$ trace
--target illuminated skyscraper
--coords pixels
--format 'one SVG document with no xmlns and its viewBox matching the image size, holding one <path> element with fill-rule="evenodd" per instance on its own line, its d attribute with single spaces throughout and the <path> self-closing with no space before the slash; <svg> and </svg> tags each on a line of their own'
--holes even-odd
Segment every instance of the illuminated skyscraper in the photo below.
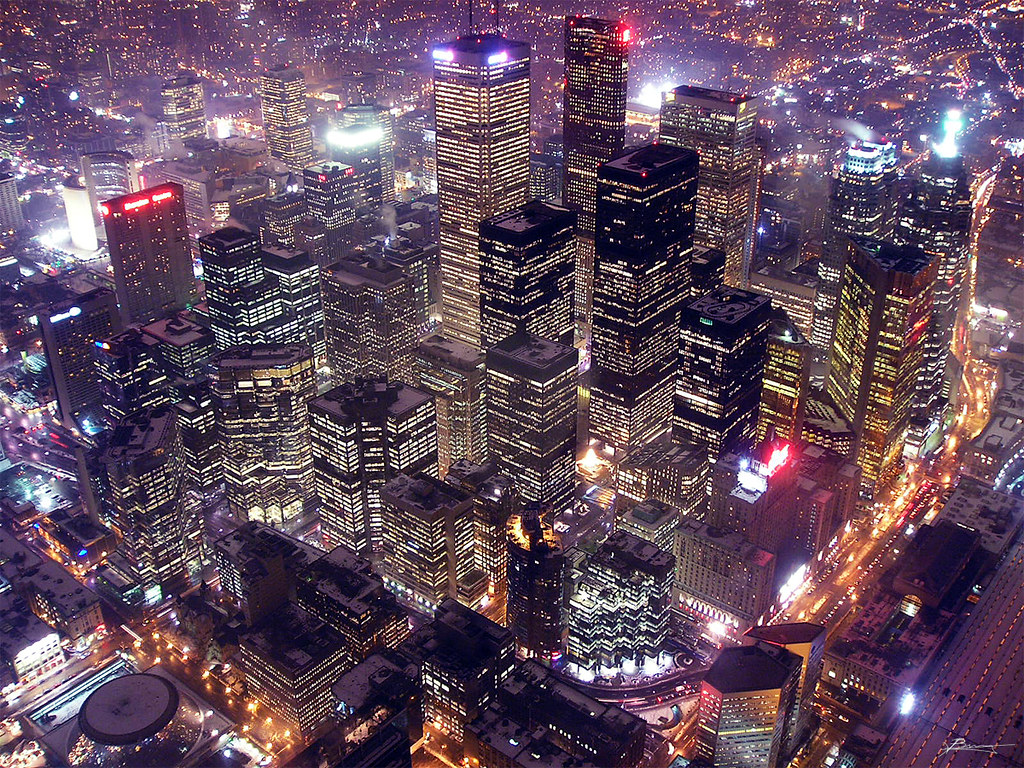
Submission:
<svg viewBox="0 0 1024 768">
<path fill-rule="evenodd" d="M 681 86 L 665 94 L 661 114 L 660 141 L 692 150 L 700 155 L 700 181 L 698 185 L 695 244 L 726 252 L 725 284 L 736 287 L 747 287 L 754 243 L 753 236 L 759 166 L 758 150 L 755 143 L 757 122 L 757 101 L 755 97 L 690 86 Z"/>
<path fill-rule="evenodd" d="M 260 256 L 265 272 L 274 282 L 276 296 L 281 306 L 281 315 L 273 336 L 279 343 L 288 344 L 296 343 L 310 346 L 314 353 L 314 359 L 318 364 L 325 356 L 324 318 L 321 296 L 321 283 L 320 270 L 306 251 L 277 246 L 267 246 L 262 249 Z"/>
<path fill-rule="evenodd" d="M 447 336 L 479 348 L 481 344 L 479 223 L 505 209 L 525 204 L 529 181 L 530 128 L 530 45 L 491 34 L 465 36 L 433 50 L 437 172 L 438 182 L 444 331 Z"/>
<path fill-rule="evenodd" d="M 305 169 L 304 174 L 304 191 L 308 215 L 323 224 L 327 234 L 328 245 L 334 255 L 340 253 L 341 246 L 348 241 L 351 226 L 356 220 L 357 205 L 359 198 L 359 186 L 355 170 L 352 166 L 336 162 L 325 162 Z"/>
<path fill-rule="evenodd" d="M 101 225 L 100 204 L 107 200 L 140 191 L 141 187 L 134 159 L 126 152 L 114 151 L 88 153 L 81 155 L 80 163 L 96 224 Z"/>
<path fill-rule="evenodd" d="M 137 327 L 130 327 L 120 333 L 94 343 L 95 371 L 100 381 L 103 407 L 109 421 L 114 424 L 136 410 L 158 406 L 172 401 L 168 389 L 168 377 L 157 357 L 157 340 L 145 334 Z"/>
<path fill-rule="evenodd" d="M 157 319 L 185 306 L 195 298 L 195 286 L 186 220 L 183 188 L 179 184 L 167 183 L 137 193 L 108 200 L 101 204 L 117 298 L 124 324 L 142 323 Z"/>
<path fill-rule="evenodd" d="M 893 218 L 892 185 L 898 160 L 895 144 L 882 139 L 878 142 L 859 141 L 847 150 L 842 164 L 833 179 L 823 235 L 822 250 L 818 271 L 819 283 L 815 301 L 814 322 L 811 341 L 818 350 L 828 351 L 832 343 L 837 316 L 844 257 L 847 251 L 849 235 L 882 239 L 892 232 Z"/>
<path fill-rule="evenodd" d="M 20 204 L 15 176 L 10 173 L 1 173 L 0 178 L 0 232 L 8 232 L 21 228 L 24 222 Z"/>
<path fill-rule="evenodd" d="M 781 309 L 773 315 L 769 329 L 762 390 L 758 415 L 756 437 L 758 442 L 777 438 L 787 441 L 795 441 L 801 438 L 806 403 L 810 390 L 810 370 L 814 349 Z"/>
<path fill-rule="evenodd" d="M 341 544 L 360 554 L 368 554 L 381 546 L 382 527 L 379 492 L 383 484 L 400 473 L 413 474 L 420 472 L 436 475 L 436 422 L 432 398 L 428 394 L 403 384 L 380 379 L 357 379 L 327 392 L 310 402 L 310 426 L 313 448 L 313 466 L 320 506 L 321 532 L 328 548 Z"/>
<path fill-rule="evenodd" d="M 575 252 L 573 233 L 575 214 L 562 207 L 538 201 L 533 201 L 485 220 L 480 225 L 480 303 L 482 348 L 488 349 L 520 330 L 564 344 L 572 344 L 574 332 L 572 309 L 572 292 Z"/>
<path fill-rule="evenodd" d="M 672 409 L 672 393 L 677 362 L 680 308 L 689 288 L 689 261 L 692 249 L 698 165 L 695 152 L 665 145 L 647 145 L 601 166 L 598 178 L 596 220 L 596 253 L 592 340 L 592 379 L 590 402 L 590 434 L 618 450 L 647 443 L 669 428 Z"/>
<path fill-rule="evenodd" d="M 295 245 L 295 226 L 306 214 L 306 200 L 304 194 L 299 192 L 284 192 L 264 200 L 262 208 L 263 220 L 261 230 L 262 241 L 267 244 L 278 243 L 291 247 Z"/>
<path fill-rule="evenodd" d="M 562 615 L 564 554 L 560 539 L 548 521 L 543 520 L 535 507 L 509 519 L 507 526 L 507 550 L 508 554 L 507 627 L 515 637 L 517 645 L 527 658 L 538 657 L 547 661 L 561 652 L 564 624 Z"/>
<path fill-rule="evenodd" d="M 488 407 L 488 447 L 500 469 L 514 481 L 524 501 L 543 503 L 557 515 L 572 509 L 575 486 L 575 466 L 577 379 L 578 351 L 574 348 L 524 333 L 511 336 L 487 351 Z"/>
<path fill-rule="evenodd" d="M 190 75 L 180 75 L 165 82 L 161 89 L 161 97 L 164 121 L 171 139 L 183 141 L 190 139 L 203 139 L 207 137 L 205 106 L 202 81 L 198 78 Z"/>
<path fill-rule="evenodd" d="M 850 421 L 857 436 L 855 461 L 862 467 L 862 491 L 872 494 L 899 474 L 910 415 L 923 361 L 933 304 L 933 291 L 938 259 L 913 246 L 898 246 L 866 238 L 853 238 L 849 245 L 842 280 L 826 390 L 842 416 Z"/>
<path fill-rule="evenodd" d="M 576 16 L 566 17 L 564 44 L 565 58 L 563 128 L 564 154 L 563 204 L 579 213 L 577 229 L 579 240 L 575 271 L 575 316 L 589 323 L 594 289 L 594 237 L 598 165 L 611 159 L 624 148 L 626 100 L 628 81 L 628 46 L 632 33 L 622 22 Z"/>
<path fill-rule="evenodd" d="M 313 158 L 312 141 L 306 97 L 306 85 L 302 70 L 282 64 L 269 68 L 260 77 L 260 90 L 262 99 L 263 121 L 268 146 L 271 156 L 280 160 L 296 171 L 304 169 L 312 163 Z"/>
<path fill-rule="evenodd" d="M 335 118 L 339 127 L 336 131 L 328 134 L 327 140 L 331 159 L 354 166 L 367 193 L 368 203 L 378 205 L 395 201 L 394 140 L 393 118 L 388 108 L 382 105 L 352 104 L 339 111 Z"/>
</svg>

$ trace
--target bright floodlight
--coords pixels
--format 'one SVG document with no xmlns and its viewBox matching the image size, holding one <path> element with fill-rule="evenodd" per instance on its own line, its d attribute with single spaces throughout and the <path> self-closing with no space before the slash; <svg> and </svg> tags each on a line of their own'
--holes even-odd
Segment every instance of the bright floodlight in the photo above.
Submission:
<svg viewBox="0 0 1024 768">
<path fill-rule="evenodd" d="M 932 145 L 933 151 L 939 156 L 945 158 L 950 158 L 955 157 L 958 153 L 958 148 L 956 142 L 956 136 L 963 129 L 964 125 L 961 111 L 953 109 L 948 112 L 943 122 L 943 128 L 944 134 L 941 141 Z"/>
<path fill-rule="evenodd" d="M 910 714 L 913 711 L 916 700 L 915 696 L 911 691 L 907 691 L 902 696 L 899 707 L 899 714 L 903 716 Z"/>
<path fill-rule="evenodd" d="M 383 129 L 378 125 L 371 125 L 356 130 L 342 129 L 336 129 L 329 132 L 326 137 L 328 144 L 344 149 L 354 149 L 379 144 L 383 138 Z"/>
</svg>

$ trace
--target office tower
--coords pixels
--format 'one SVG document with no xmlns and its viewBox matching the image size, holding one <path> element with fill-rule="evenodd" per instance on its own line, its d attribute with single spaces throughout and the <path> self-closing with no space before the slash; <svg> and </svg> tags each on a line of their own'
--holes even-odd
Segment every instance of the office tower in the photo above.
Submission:
<svg viewBox="0 0 1024 768">
<path fill-rule="evenodd" d="M 321 222 L 312 216 L 306 215 L 296 223 L 294 228 L 295 238 L 295 247 L 309 253 L 317 265 L 322 268 L 327 266 L 334 260 L 334 252 L 330 245 L 326 228 Z"/>
<path fill-rule="evenodd" d="M 245 676 L 249 696 L 276 724 L 278 733 L 289 732 L 291 738 L 302 744 L 309 744 L 323 731 L 332 711 L 331 687 L 341 672 L 351 667 L 352 662 L 344 637 L 329 625 L 292 603 L 285 603 L 282 608 L 239 637 L 240 666 Z"/>
<path fill-rule="evenodd" d="M 188 313 L 181 313 L 173 316 L 150 323 L 142 327 L 142 332 L 155 341 L 154 353 L 175 387 L 205 381 L 205 372 L 207 363 L 214 353 L 214 341 L 212 333 L 206 328 L 189 319 Z"/>
<path fill-rule="evenodd" d="M 103 458 L 111 491 L 112 523 L 121 542 L 118 552 L 129 563 L 133 575 L 148 593 L 152 585 L 160 588 L 165 595 L 187 587 L 198 579 L 200 567 L 199 554 L 202 525 L 198 509 L 191 505 L 186 489 L 186 471 L 181 437 L 177 429 L 174 408 L 166 405 L 137 411 L 120 422 L 114 429 Z"/>
<path fill-rule="evenodd" d="M 691 275 L 690 298 L 698 298 L 719 288 L 724 284 L 726 261 L 726 253 L 720 249 L 695 246 L 691 260 Z"/>
<path fill-rule="evenodd" d="M 562 617 L 564 557 L 561 541 L 549 522 L 543 519 L 536 505 L 528 505 L 527 511 L 509 518 L 507 525 L 507 627 L 516 639 L 517 647 L 526 658 L 539 658 L 548 662 L 561 653 L 564 624 Z"/>
<path fill-rule="evenodd" d="M 461 458 L 476 462 L 483 462 L 487 455 L 486 390 L 485 355 L 470 345 L 439 335 L 431 335 L 424 339 L 414 351 L 412 381 L 420 389 L 430 393 L 434 397 L 437 417 L 438 443 L 438 476 L 444 476 L 453 462 Z"/>
<path fill-rule="evenodd" d="M 221 458 L 217 435 L 214 400 L 207 386 L 194 385 L 183 390 L 179 401 L 174 404 L 178 429 L 181 436 L 186 470 L 190 486 L 205 497 L 218 491 L 223 479 Z"/>
<path fill-rule="evenodd" d="M 782 648 L 798 656 L 801 661 L 797 692 L 792 710 L 791 721 L 787 726 L 787 740 L 783 745 L 782 755 L 791 756 L 807 734 L 815 718 L 813 704 L 815 691 L 822 672 L 827 631 L 825 626 L 805 622 L 753 627 L 745 635 L 756 641 L 758 645 L 768 644 Z"/>
<path fill-rule="evenodd" d="M 351 177 L 354 182 L 353 199 L 356 210 L 376 210 L 382 205 L 383 193 L 381 164 L 381 146 L 383 133 L 379 126 L 348 125 L 344 127 L 331 129 L 326 138 L 331 160 L 353 169 Z"/>
<path fill-rule="evenodd" d="M 562 164 L 552 156 L 532 154 L 530 161 L 529 199 L 556 203 L 562 200 Z"/>
<path fill-rule="evenodd" d="M 261 259 L 265 272 L 275 285 L 275 292 L 280 305 L 281 316 L 274 332 L 275 339 L 281 343 L 290 344 L 294 343 L 308 345 L 313 349 L 315 362 L 322 360 L 326 352 L 324 333 L 324 321 L 320 282 L 320 269 L 306 251 L 278 246 L 265 246 L 261 252 Z"/>
<path fill-rule="evenodd" d="M 676 563 L 674 593 L 679 609 L 700 624 L 718 622 L 722 632 L 737 635 L 758 623 L 773 602 L 776 559 L 774 555 L 754 545 L 742 533 L 713 527 L 693 519 L 684 519 L 678 529 L 675 549 Z"/>
<path fill-rule="evenodd" d="M 399 474 L 384 485 L 380 492 L 382 510 L 383 548 L 381 566 L 386 586 L 405 604 L 421 612 L 430 613 L 449 596 L 471 607 L 477 607 L 487 595 L 487 579 L 475 566 L 473 497 L 467 492 L 422 472 L 414 476 Z"/>
<path fill-rule="evenodd" d="M 215 357 L 212 387 L 216 407 L 219 443 L 230 510 L 238 519 L 260 521 L 278 525 L 290 523 L 299 511 L 294 509 L 314 495 L 314 489 L 307 403 L 315 391 L 315 372 L 310 348 L 300 345 L 273 346 L 251 345 L 230 348 Z M 296 492 L 298 504 L 294 495 L 287 510 L 280 510 L 277 503 L 282 497 L 281 487 Z"/>
<path fill-rule="evenodd" d="M 899 473 L 913 400 L 922 365 L 933 304 L 933 291 L 938 258 L 914 246 L 898 246 L 866 238 L 854 238 L 850 243 L 843 273 L 826 392 L 857 434 L 856 461 L 862 469 L 863 492 L 873 494 Z"/>
<path fill-rule="evenodd" d="M 141 186 L 134 159 L 129 153 L 118 151 L 94 152 L 83 154 L 80 158 L 82 172 L 90 200 L 90 205 L 96 225 L 101 225 L 100 204 L 105 201 L 140 191 Z"/>
<path fill-rule="evenodd" d="M 624 662 L 633 662 L 642 667 L 648 659 L 657 659 L 667 636 L 675 559 L 649 542 L 617 529 L 590 555 L 584 555 L 569 577 L 568 620 L 568 657 L 582 670 L 594 672 L 601 666 L 618 667 Z"/>
<path fill-rule="evenodd" d="M 234 346 L 276 342 L 275 332 L 281 320 L 281 306 L 275 281 L 266 273 L 261 256 L 259 238 L 254 234 L 237 227 L 226 227 L 199 238 L 199 248 L 202 265 L 210 327 L 218 350 L 222 351 Z"/>
<path fill-rule="evenodd" d="M 780 310 L 773 313 L 769 328 L 762 389 L 757 419 L 756 440 L 760 442 L 777 438 L 786 441 L 799 440 L 803 430 L 803 421 L 810 389 L 810 370 L 814 353 L 813 348 L 784 311 Z"/>
<path fill-rule="evenodd" d="M 530 45 L 492 34 L 465 36 L 433 50 L 437 172 L 439 205 L 444 332 L 449 337 L 480 348 L 480 288 L 479 223 L 503 210 L 526 203 L 529 179 L 530 127 Z"/>
<path fill-rule="evenodd" d="M 754 441 L 765 364 L 771 303 L 767 297 L 734 288 L 723 287 L 712 293 L 687 303 L 682 310 L 678 371 L 673 419 L 673 438 L 707 445 L 709 463 L 714 464 L 722 453 Z"/>
<path fill-rule="evenodd" d="M 359 378 L 312 400 L 309 404 L 314 474 L 320 506 L 321 533 L 328 547 L 343 545 L 357 553 L 367 555 L 381 548 L 382 524 L 379 492 L 384 483 L 401 473 L 412 474 L 423 472 L 436 475 L 436 423 L 432 398 L 426 393 L 384 377 L 372 379 Z"/>
<path fill-rule="evenodd" d="M 671 418 L 674 377 L 677 365 L 680 308 L 689 288 L 689 263 L 692 247 L 698 163 L 695 152 L 664 145 L 647 145 L 601 166 L 598 175 L 596 225 L 596 254 L 593 311 L 590 416 L 590 434 L 617 450 L 643 445 L 668 430 Z"/>
<path fill-rule="evenodd" d="M 301 569 L 296 577 L 296 602 L 300 607 L 329 624 L 345 638 L 348 652 L 354 663 L 359 663 L 372 654 L 396 648 L 409 634 L 408 618 L 393 595 L 385 589 L 380 577 L 372 569 L 370 561 L 357 556 L 349 549 L 339 546 Z"/>
<path fill-rule="evenodd" d="M 617 466 L 617 491 L 626 501 L 639 502 L 649 499 L 655 499 L 678 509 L 682 516 L 698 518 L 705 514 L 706 490 L 710 470 L 705 446 L 693 444 L 671 443 L 665 440 L 635 449 L 624 456 Z"/>
<path fill-rule="evenodd" d="M 69 233 L 72 246 L 77 249 L 90 252 L 98 250 L 95 221 L 95 213 L 90 204 L 88 191 L 79 181 L 77 177 L 72 177 L 65 180 L 63 187 L 60 192 Z"/>
<path fill-rule="evenodd" d="M 815 322 L 811 341 L 817 349 L 827 352 L 831 347 L 837 316 L 843 270 L 843 260 L 847 252 L 849 235 L 883 239 L 892 231 L 893 207 L 893 187 L 898 159 L 896 146 L 885 138 L 877 142 L 859 141 L 847 149 L 843 162 L 832 180 L 822 240 L 822 255 L 818 264 L 819 281 L 815 304 Z"/>
<path fill-rule="evenodd" d="M 782 750 L 788 739 L 787 728 L 796 699 L 801 667 L 800 657 L 780 647 L 763 645 L 725 648 L 707 673 L 702 684 L 698 707 L 696 752 L 697 756 L 720 768 L 780 768 L 788 764 Z"/>
<path fill-rule="evenodd" d="M 439 247 L 437 243 L 424 240 L 414 241 L 401 235 L 393 234 L 384 238 L 380 251 L 387 262 L 398 267 L 413 278 L 414 285 L 416 312 L 415 318 L 418 331 L 422 333 L 432 326 L 440 315 L 439 305 L 438 258 Z M 375 247 L 380 238 L 378 237 L 373 240 Z"/>
<path fill-rule="evenodd" d="M 770 297 L 774 308 L 784 311 L 799 331 L 807 340 L 811 342 L 815 320 L 815 305 L 818 286 L 818 259 L 812 259 L 791 270 L 775 265 L 764 266 L 750 274 L 750 290 Z"/>
<path fill-rule="evenodd" d="M 524 501 L 539 502 L 557 514 L 572 510 L 575 487 L 575 467 L 577 376 L 578 351 L 574 348 L 528 334 L 517 334 L 488 349 L 486 356 L 488 388 L 487 399 L 488 446 L 499 468 L 515 482 Z"/>
<path fill-rule="evenodd" d="M 381 195 L 379 203 L 388 204 L 396 199 L 395 188 L 394 139 L 394 119 L 389 108 L 378 104 L 350 104 L 337 113 L 335 119 L 342 128 L 356 127 L 362 131 L 362 142 L 367 142 L 371 137 L 376 140 L 377 148 L 379 183 Z M 355 165 L 342 157 L 332 158 Z"/>
<path fill-rule="evenodd" d="M 488 349 L 520 330 L 563 344 L 572 345 L 574 333 L 572 305 L 575 245 L 573 234 L 575 215 L 567 209 L 538 201 L 532 201 L 480 222 L 480 333 L 482 349 Z"/>
<path fill-rule="evenodd" d="M 205 104 L 202 81 L 194 76 L 182 74 L 164 82 L 161 88 L 161 100 L 164 120 L 171 140 L 207 139 Z"/>
<path fill-rule="evenodd" d="M 297 172 L 311 165 L 313 158 L 312 139 L 306 97 L 306 87 L 303 71 L 285 64 L 280 64 L 266 70 L 260 77 L 260 90 L 262 101 L 263 123 L 270 155 Z"/>
<path fill-rule="evenodd" d="M 674 552 L 676 529 L 681 518 L 680 511 L 672 506 L 653 498 L 649 498 L 622 513 L 617 515 L 615 523 L 616 530 L 621 530 L 652 543 L 664 552 Z"/>
<path fill-rule="evenodd" d="M 285 192 L 265 199 L 263 203 L 263 225 L 261 229 L 261 239 L 264 244 L 278 244 L 288 247 L 296 246 L 295 227 L 306 214 L 306 199 L 303 193 L 297 192 Z"/>
<path fill-rule="evenodd" d="M 563 147 L 563 170 L 562 199 L 565 206 L 579 213 L 577 231 L 579 240 L 575 269 L 574 316 L 589 323 L 594 287 L 594 238 L 598 167 L 624 149 L 626 101 L 628 81 L 628 44 L 633 33 L 622 22 L 577 16 L 566 17 L 564 35 L 565 68 L 564 74 Z"/>
<path fill-rule="evenodd" d="M 307 207 L 307 214 L 321 223 L 326 230 L 328 246 L 332 254 L 338 254 L 349 239 L 351 227 L 355 223 L 359 191 L 355 170 L 352 166 L 336 162 L 324 162 L 305 169 L 303 173 L 304 181 L 304 191 Z"/>
<path fill-rule="evenodd" d="M 691 86 L 681 86 L 665 93 L 661 111 L 660 142 L 693 150 L 700 156 L 700 181 L 698 185 L 695 244 L 726 252 L 725 283 L 733 287 L 746 288 L 752 259 L 759 167 L 759 152 L 755 143 L 757 123 L 757 102 L 756 97 Z"/>
<path fill-rule="evenodd" d="M 40 310 L 37 316 L 49 373 L 55 392 L 60 419 L 68 426 L 74 425 L 74 418 L 86 407 L 99 405 L 102 398 L 102 390 L 95 370 L 94 355 L 95 343 L 117 333 L 122 328 L 114 294 L 106 288 L 96 288 L 82 292 L 68 291 L 67 297 Z"/>
<path fill-rule="evenodd" d="M 327 362 L 337 381 L 383 374 L 393 380 L 410 381 L 413 351 L 417 342 L 415 287 L 413 279 L 409 274 L 377 257 L 368 257 L 352 254 L 323 269 L 321 289 L 325 324 Z"/>
<path fill-rule="evenodd" d="M 10 173 L 0 173 L 0 232 L 7 232 L 19 229 L 24 223 L 20 205 L 15 176 Z"/>
<path fill-rule="evenodd" d="M 101 401 L 108 420 L 111 424 L 115 424 L 129 414 L 139 409 L 155 407 L 170 402 L 169 379 L 156 355 L 157 340 L 146 335 L 138 327 L 131 327 L 118 334 L 94 342 L 95 373 L 98 377 L 102 396 Z"/>
<path fill-rule="evenodd" d="M 196 293 L 185 213 L 184 190 L 179 184 L 167 183 L 146 189 L 139 193 L 113 198 L 101 204 L 117 298 L 124 324 L 147 322 L 184 307 L 194 299 Z"/>
</svg>

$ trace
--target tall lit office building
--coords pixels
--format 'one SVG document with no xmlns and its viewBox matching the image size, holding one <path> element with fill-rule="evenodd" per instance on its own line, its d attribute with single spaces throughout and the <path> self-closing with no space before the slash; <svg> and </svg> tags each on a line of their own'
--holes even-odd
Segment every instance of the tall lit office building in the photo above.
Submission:
<svg viewBox="0 0 1024 768">
<path fill-rule="evenodd" d="M 354 200 L 356 210 L 375 210 L 381 206 L 383 197 L 381 155 L 383 132 L 379 125 L 352 125 L 331 129 L 326 138 L 331 160 L 353 169 L 352 178 L 355 183 Z"/>
<path fill-rule="evenodd" d="M 308 401 L 315 392 L 315 372 L 310 348 L 302 345 L 273 346 L 254 345 L 229 348 L 215 358 L 212 387 L 216 406 L 219 444 L 223 465 L 227 497 L 232 514 L 242 520 L 254 520 L 278 525 L 287 524 L 299 514 L 304 503 L 315 494 L 308 416 Z"/>
<path fill-rule="evenodd" d="M 598 175 L 596 219 L 596 254 L 593 311 L 590 413 L 590 434 L 617 451 L 645 444 L 669 429 L 678 346 L 680 309 L 689 287 L 689 260 L 692 250 L 698 167 L 696 152 L 661 144 L 641 147 L 601 166 Z"/>
<path fill-rule="evenodd" d="M 170 405 L 136 411 L 119 423 L 113 431 L 104 456 L 111 493 L 112 521 L 121 542 L 117 552 L 127 560 L 135 576 L 147 591 L 151 585 L 159 586 L 165 594 L 188 587 L 200 574 L 199 552 L 202 526 L 198 508 L 192 507 L 187 492 L 187 478 L 182 440 L 176 425 L 176 412 Z"/>
<path fill-rule="evenodd" d="M 514 636 L 521 653 L 528 658 L 539 658 L 548 661 L 562 652 L 562 639 L 564 628 L 562 605 L 564 554 L 560 539 L 547 520 L 543 519 L 535 507 L 509 519 L 507 526 L 507 626 Z"/>
<path fill-rule="evenodd" d="M 610 160 L 624 148 L 626 100 L 628 81 L 628 46 L 633 32 L 621 22 L 569 15 L 565 21 L 564 51 L 565 57 L 563 127 L 564 165 L 563 204 L 579 213 L 577 229 L 579 239 L 575 271 L 574 316 L 589 322 L 593 296 L 594 274 L 594 241 L 597 175 L 600 164 Z"/>
<path fill-rule="evenodd" d="M 359 379 L 336 388 L 310 402 L 310 429 L 312 440 L 314 473 L 320 508 L 321 531 L 327 548 L 342 545 L 357 553 L 367 555 L 380 548 L 382 529 L 379 492 L 383 484 L 400 473 L 413 474 L 421 472 L 436 475 L 436 423 L 432 398 L 428 394 L 403 384 L 381 378 Z"/>
<path fill-rule="evenodd" d="M 171 139 L 183 141 L 190 139 L 207 139 L 204 93 L 202 81 L 197 77 L 189 75 L 181 75 L 165 81 L 161 89 L 161 98 L 164 121 Z"/>
<path fill-rule="evenodd" d="M 380 104 L 350 104 L 339 111 L 336 115 L 337 122 L 343 128 L 356 127 L 363 131 L 362 141 L 369 139 L 371 135 L 376 139 L 378 147 L 381 202 L 385 204 L 396 200 L 394 150 L 395 145 L 394 130 L 394 119 L 388 107 Z M 342 162 L 351 162 L 339 157 Z"/>
<path fill-rule="evenodd" d="M 260 91 L 262 99 L 263 123 L 270 154 L 295 171 L 304 169 L 312 163 L 313 157 L 312 140 L 306 96 L 305 78 L 301 70 L 284 64 L 268 68 L 260 77 Z"/>
<path fill-rule="evenodd" d="M 80 157 L 82 172 L 96 224 L 101 226 L 100 204 L 105 201 L 140 191 L 141 187 L 138 172 L 133 158 L 128 152 L 111 151 L 86 153 Z"/>
<path fill-rule="evenodd" d="M 480 225 L 480 308 L 482 349 L 488 349 L 520 330 L 564 344 L 572 344 L 574 333 L 572 303 L 575 250 L 573 227 L 576 217 L 569 209 L 538 201 L 533 201 L 484 220 Z"/>
<path fill-rule="evenodd" d="M 327 362 L 337 380 L 350 380 L 354 377 L 385 374 L 391 380 L 411 381 L 412 355 L 417 343 L 416 306 L 416 290 L 412 276 L 379 258 L 353 254 L 323 269 L 321 287 L 325 325 Z"/>
<path fill-rule="evenodd" d="M 352 166 L 337 162 L 325 162 L 306 168 L 303 175 L 305 195 L 308 215 L 320 222 L 326 230 L 329 248 L 336 254 L 349 237 L 349 232 L 356 219 L 357 204 L 359 196 L 359 186 L 355 170 Z"/>
<path fill-rule="evenodd" d="M 661 111 L 660 140 L 664 143 L 689 149 L 700 155 L 700 181 L 698 186 L 695 241 L 697 245 L 719 249 L 726 253 L 725 284 L 737 287 L 746 288 L 753 253 L 759 161 L 756 143 L 757 111 L 756 97 L 691 86 L 681 86 L 665 93 Z"/>
<path fill-rule="evenodd" d="M 281 314 L 274 336 L 281 343 L 289 344 L 296 343 L 308 345 L 313 349 L 315 362 L 323 360 L 326 352 L 324 332 L 324 320 L 321 293 L 321 281 L 320 270 L 307 251 L 279 246 L 265 246 L 261 252 L 261 260 L 266 274 L 274 281 L 276 297 L 280 304 Z"/>
<path fill-rule="evenodd" d="M 810 370 L 813 357 L 813 348 L 784 311 L 779 310 L 773 314 L 769 330 L 761 396 L 757 422 L 756 439 L 758 443 L 777 438 L 787 441 L 801 440 L 803 423 L 810 386 Z"/>
<path fill-rule="evenodd" d="M 714 464 L 720 455 L 754 441 L 766 356 L 771 303 L 768 297 L 724 286 L 709 294 L 686 304 L 682 311 L 678 371 L 673 419 L 673 439 L 706 444 L 710 463 Z"/>
<path fill-rule="evenodd" d="M 261 239 L 266 244 L 280 244 L 290 248 L 296 244 L 295 227 L 306 214 L 306 200 L 303 192 L 286 192 L 264 199 L 262 207 L 262 214 Z"/>
<path fill-rule="evenodd" d="M 500 469 L 515 482 L 524 501 L 543 503 L 557 515 L 572 509 L 575 486 L 576 407 L 577 397 L 577 364 L 578 352 L 575 348 L 527 334 L 517 334 L 488 349 L 486 356 L 488 387 L 487 403 L 488 446 Z"/>
<path fill-rule="evenodd" d="M 181 436 L 187 474 L 191 487 L 207 497 L 219 492 L 223 479 L 222 466 L 216 426 L 216 412 L 213 398 L 207 385 L 196 385 L 182 392 L 183 396 L 175 405 L 178 429 Z"/>
<path fill-rule="evenodd" d="M 850 243 L 842 278 L 836 326 L 826 390 L 842 416 L 852 424 L 857 437 L 855 462 L 861 466 L 863 491 L 872 494 L 899 474 L 910 415 L 923 361 L 933 304 L 933 288 L 939 259 L 914 246 L 899 246 L 866 238 L 854 238 Z"/>
<path fill-rule="evenodd" d="M 137 327 L 130 327 L 120 333 L 94 343 L 95 370 L 102 392 L 102 402 L 108 421 L 115 424 L 129 414 L 140 409 L 158 406 L 171 401 L 168 376 L 157 355 L 157 340 L 145 334 Z"/>
<path fill-rule="evenodd" d="M 9 232 L 20 228 L 24 224 L 24 220 L 20 205 L 16 177 L 10 173 L 0 173 L 0 232 Z"/>
<path fill-rule="evenodd" d="M 483 462 L 487 455 L 486 393 L 486 371 L 484 354 L 470 345 L 439 335 L 431 335 L 420 342 L 413 355 L 412 384 L 434 396 L 437 419 L 438 447 L 438 474 L 443 477 L 452 463 L 463 458 L 476 463 Z"/>
<path fill-rule="evenodd" d="M 195 286 L 186 220 L 183 187 L 174 183 L 167 183 L 132 194 L 108 200 L 101 204 L 117 298 L 124 324 L 142 323 L 157 319 L 185 306 L 195 298 Z"/>
<path fill-rule="evenodd" d="M 444 333 L 449 337 L 477 347 L 481 346 L 479 223 L 499 212 L 526 202 L 529 180 L 530 130 L 530 46 L 491 33 L 463 37 L 433 49 L 436 138 Z"/>
<path fill-rule="evenodd" d="M 883 238 L 892 232 L 893 216 L 893 185 L 898 158 L 895 144 L 882 139 L 878 142 L 860 141 L 848 148 L 843 161 L 832 182 L 822 241 L 822 253 L 818 269 L 819 283 L 815 301 L 814 324 L 811 341 L 818 350 L 829 351 L 834 334 L 841 286 L 843 262 L 849 236 Z"/>
</svg>

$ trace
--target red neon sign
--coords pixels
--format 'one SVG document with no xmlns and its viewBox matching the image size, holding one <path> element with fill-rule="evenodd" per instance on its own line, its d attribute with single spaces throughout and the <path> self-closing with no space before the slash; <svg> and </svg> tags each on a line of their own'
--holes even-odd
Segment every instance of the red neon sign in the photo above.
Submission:
<svg viewBox="0 0 1024 768">
<path fill-rule="evenodd" d="M 173 191 L 166 191 L 155 195 L 150 199 L 155 203 L 173 197 Z"/>
<path fill-rule="evenodd" d="M 767 476 L 771 477 L 776 471 L 787 463 L 790 455 L 790 445 L 785 445 L 773 449 L 766 467 Z"/>
<path fill-rule="evenodd" d="M 348 167 L 345 171 L 345 176 L 350 176 L 354 175 L 354 168 L 352 167 Z"/>
<path fill-rule="evenodd" d="M 127 212 L 146 206 L 150 204 L 150 198 L 142 198 L 136 200 L 130 201 L 124 204 L 124 211 Z"/>
</svg>

